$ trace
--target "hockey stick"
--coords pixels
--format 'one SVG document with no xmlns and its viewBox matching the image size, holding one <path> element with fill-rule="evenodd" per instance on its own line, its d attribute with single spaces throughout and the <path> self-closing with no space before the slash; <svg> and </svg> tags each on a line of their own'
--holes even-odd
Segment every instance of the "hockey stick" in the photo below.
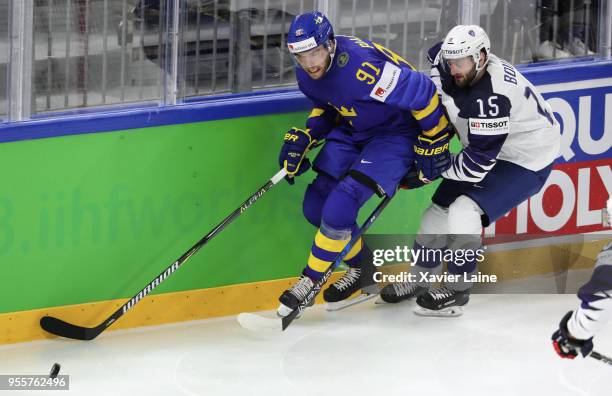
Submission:
<svg viewBox="0 0 612 396">
<path fill-rule="evenodd" d="M 248 198 L 235 210 L 220 223 L 188 250 L 138 293 L 103 322 L 97 326 L 92 328 L 84 327 L 72 324 L 51 316 L 45 316 L 40 319 L 40 324 L 43 329 L 48 332 L 55 335 L 67 338 L 82 340 L 91 340 L 95 338 L 147 295 L 160 284 L 169 277 L 186 261 L 215 236 L 244 212 L 264 194 L 285 177 L 287 173 L 285 169 L 282 169 L 271 178 L 271 179 Z"/>
<path fill-rule="evenodd" d="M 303 310 L 310 306 L 335 269 L 342 261 L 357 241 L 366 231 L 372 224 L 392 199 L 386 195 L 383 199 L 365 221 L 359 231 L 353 234 L 351 239 L 340 253 L 336 257 L 334 261 L 328 268 L 321 279 L 314 285 L 299 306 L 294 309 L 290 314 L 285 317 L 277 319 L 266 318 L 250 313 L 242 313 L 238 315 L 238 320 L 242 327 L 249 329 L 256 329 L 279 330 L 284 331 Z"/>
<path fill-rule="evenodd" d="M 611 365 L 612 365 L 612 358 L 606 356 L 594 351 L 592 351 L 589 355 L 589 356 L 606 364 Z"/>
</svg>

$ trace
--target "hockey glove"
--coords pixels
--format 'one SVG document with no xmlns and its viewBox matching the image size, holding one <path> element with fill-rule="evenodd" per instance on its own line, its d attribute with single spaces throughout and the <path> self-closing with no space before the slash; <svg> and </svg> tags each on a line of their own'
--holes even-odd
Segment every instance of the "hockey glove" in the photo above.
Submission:
<svg viewBox="0 0 612 396">
<path fill-rule="evenodd" d="M 279 157 L 279 164 L 281 168 L 285 168 L 287 172 L 286 180 L 292 185 L 294 182 L 293 178 L 307 171 L 310 167 L 310 162 L 306 157 L 308 151 L 317 143 L 311 136 L 308 129 L 304 130 L 300 129 L 294 127 L 284 135 L 284 142 Z"/>
<path fill-rule="evenodd" d="M 406 174 L 401 180 L 399 184 L 399 188 L 402 189 L 408 190 L 420 188 L 426 184 L 419 177 L 419 172 L 415 170 L 412 170 Z"/>
<path fill-rule="evenodd" d="M 450 167 L 451 163 L 449 148 L 451 134 L 449 127 L 434 137 L 429 137 L 422 135 L 418 136 L 417 140 L 414 145 L 415 157 L 419 177 L 424 183 L 428 183 L 436 179 L 446 170 Z"/>
<path fill-rule="evenodd" d="M 559 325 L 559 329 L 552 335 L 553 346 L 558 355 L 562 358 L 573 359 L 579 355 L 579 354 L 585 357 L 589 355 L 593 349 L 593 345 L 592 338 L 585 340 L 580 340 L 572 338 L 568 331 L 567 324 L 572 315 L 573 311 L 569 311 L 562 319 Z"/>
</svg>

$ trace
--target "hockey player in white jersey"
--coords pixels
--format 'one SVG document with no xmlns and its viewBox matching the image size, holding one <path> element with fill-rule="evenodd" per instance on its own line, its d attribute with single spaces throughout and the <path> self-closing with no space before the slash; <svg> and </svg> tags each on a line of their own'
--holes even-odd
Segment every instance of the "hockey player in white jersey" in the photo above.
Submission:
<svg viewBox="0 0 612 396">
<path fill-rule="evenodd" d="M 553 347 L 560 357 L 564 358 L 573 359 L 578 356 L 585 357 L 589 355 L 593 349 L 593 337 L 612 316 L 612 242 L 606 244 L 598 256 L 591 279 L 579 289 L 578 294 L 581 304 L 575 311 L 569 311 L 562 319 L 557 330 L 552 336 Z M 612 221 L 612 199 L 608 199 L 606 215 L 608 227 Z"/>
<path fill-rule="evenodd" d="M 442 102 L 456 130 L 463 147 L 462 151 L 452 155 L 450 167 L 444 165 L 444 157 L 438 154 L 448 145 L 448 141 L 433 142 L 430 150 L 421 154 L 417 153 L 417 167 L 428 167 L 428 174 L 436 174 L 436 168 L 443 180 L 432 197 L 432 203 L 423 215 L 415 245 L 415 249 L 476 249 L 480 247 L 482 229 L 498 219 L 541 189 L 549 175 L 560 148 L 560 128 L 549 105 L 526 78 L 510 64 L 491 53 L 489 37 L 482 28 L 472 25 L 460 25 L 452 28 L 443 41 L 427 51 L 432 64 L 431 75 L 437 87 Z M 397 302 L 417 296 L 417 315 L 454 316 L 462 313 L 461 306 L 468 302 L 471 281 L 446 283 L 435 289 L 424 283 L 397 283 L 386 286 L 381 292 L 381 299 L 387 302 Z M 441 273 L 440 255 L 423 254 L 411 271 L 437 275 Z M 476 271 L 476 260 L 459 262 L 448 262 L 448 272 L 461 280 Z"/>
</svg>

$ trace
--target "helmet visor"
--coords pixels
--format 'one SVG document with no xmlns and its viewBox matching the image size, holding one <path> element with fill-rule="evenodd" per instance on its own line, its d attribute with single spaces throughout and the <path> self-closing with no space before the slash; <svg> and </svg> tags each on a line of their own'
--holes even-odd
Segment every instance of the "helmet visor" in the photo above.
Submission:
<svg viewBox="0 0 612 396">
<path fill-rule="evenodd" d="M 323 67 L 326 65 L 330 52 L 326 45 L 322 44 L 312 49 L 307 51 L 292 54 L 297 63 L 303 68 L 306 69 L 316 67 Z"/>
<path fill-rule="evenodd" d="M 474 67 L 475 63 L 472 56 L 468 56 L 459 58 L 448 58 L 442 55 L 441 60 L 442 65 L 445 70 L 449 72 L 455 73 L 459 73 L 464 74 L 470 72 Z"/>
</svg>

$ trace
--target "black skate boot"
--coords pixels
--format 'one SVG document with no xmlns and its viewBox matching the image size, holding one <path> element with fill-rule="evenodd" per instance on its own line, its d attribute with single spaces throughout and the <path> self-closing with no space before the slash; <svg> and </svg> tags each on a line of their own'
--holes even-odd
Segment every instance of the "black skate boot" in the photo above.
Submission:
<svg viewBox="0 0 612 396">
<path fill-rule="evenodd" d="M 389 284 L 382 289 L 380 293 L 380 298 L 382 302 L 389 303 L 397 303 L 402 301 L 411 299 L 425 293 L 428 289 L 415 283 L 405 282 L 401 283 L 393 283 Z"/>
<path fill-rule="evenodd" d="M 301 275 L 298 281 L 289 289 L 284 291 L 282 295 L 279 298 L 280 304 L 277 310 L 277 315 L 280 317 L 286 317 L 296 308 L 300 305 L 314 285 L 313 281 L 308 277 L 304 275 Z M 310 306 L 314 304 L 314 300 L 308 305 Z"/>
<path fill-rule="evenodd" d="M 373 278 L 376 268 L 371 262 L 364 260 L 361 264 L 360 268 L 349 267 L 346 273 L 339 279 L 324 291 L 324 300 L 328 302 L 327 311 L 333 311 L 345 308 L 351 305 L 354 305 L 375 297 L 378 293 L 378 286 Z M 348 298 L 361 289 L 362 294 L 355 298 L 348 300 Z"/>
<path fill-rule="evenodd" d="M 461 307 L 468 303 L 470 293 L 469 289 L 464 291 L 459 291 L 451 289 L 445 286 L 431 290 L 419 296 L 416 301 L 418 306 L 415 310 L 415 314 L 423 316 L 439 316 L 448 317 L 459 316 L 463 314 L 463 310 Z"/>
</svg>

